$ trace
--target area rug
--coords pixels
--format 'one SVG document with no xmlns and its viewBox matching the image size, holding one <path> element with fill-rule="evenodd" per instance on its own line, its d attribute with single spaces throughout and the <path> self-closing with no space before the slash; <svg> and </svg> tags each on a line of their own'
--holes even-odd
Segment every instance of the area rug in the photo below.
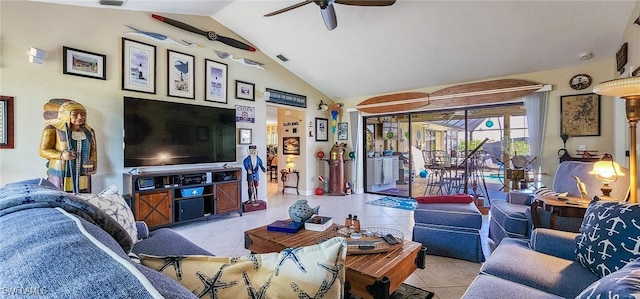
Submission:
<svg viewBox="0 0 640 299">
<path fill-rule="evenodd" d="M 407 210 L 415 210 L 417 205 L 417 201 L 413 199 L 409 198 L 389 197 L 384 197 L 379 199 L 368 201 L 367 204 L 393 208 L 397 208 Z"/>
<path fill-rule="evenodd" d="M 387 189 L 378 191 L 376 192 L 386 194 L 393 195 L 400 195 L 405 194 L 403 195 L 408 195 L 408 189 L 404 189 L 390 188 L 391 189 Z"/>
<path fill-rule="evenodd" d="M 433 298 L 435 294 L 431 292 L 403 283 L 390 295 L 389 299 L 429 299 Z M 360 299 L 352 295 L 350 299 Z"/>
</svg>

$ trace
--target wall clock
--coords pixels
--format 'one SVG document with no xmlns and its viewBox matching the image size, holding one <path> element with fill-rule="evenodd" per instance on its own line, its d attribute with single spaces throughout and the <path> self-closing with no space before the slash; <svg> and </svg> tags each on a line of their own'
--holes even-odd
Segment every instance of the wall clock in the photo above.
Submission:
<svg viewBox="0 0 640 299">
<path fill-rule="evenodd" d="M 576 90 L 581 90 L 586 88 L 590 86 L 592 82 L 592 78 L 589 75 L 585 74 L 578 74 L 574 76 L 573 76 L 570 81 L 569 83 L 571 87 L 572 88 Z"/>
</svg>

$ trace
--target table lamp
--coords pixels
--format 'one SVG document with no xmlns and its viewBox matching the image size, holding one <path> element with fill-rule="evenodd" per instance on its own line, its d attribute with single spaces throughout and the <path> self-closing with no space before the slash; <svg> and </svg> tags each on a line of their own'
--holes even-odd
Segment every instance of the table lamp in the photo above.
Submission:
<svg viewBox="0 0 640 299">
<path fill-rule="evenodd" d="M 619 97 L 626 100 L 625 108 L 630 130 L 630 149 L 629 153 L 630 163 L 629 167 L 630 177 L 630 191 L 629 202 L 633 203 L 637 203 L 637 171 L 636 167 L 637 163 L 636 158 L 636 128 L 638 120 L 640 120 L 640 77 L 627 77 L 603 82 L 594 87 L 593 92 L 602 95 Z"/>
<path fill-rule="evenodd" d="M 608 184 L 615 182 L 619 176 L 624 176 L 624 173 L 622 172 L 618 163 L 613 161 L 613 158 L 611 154 L 605 153 L 598 162 L 595 163 L 592 170 L 588 174 L 594 174 L 598 180 L 600 180 L 603 184 L 601 191 L 603 192 L 603 196 L 609 197 L 612 190 L 611 186 Z"/>
<path fill-rule="evenodd" d="M 293 172 L 294 168 L 295 168 L 295 164 L 293 162 L 292 157 L 288 157 L 286 163 L 286 168 L 288 168 L 289 172 Z"/>
</svg>

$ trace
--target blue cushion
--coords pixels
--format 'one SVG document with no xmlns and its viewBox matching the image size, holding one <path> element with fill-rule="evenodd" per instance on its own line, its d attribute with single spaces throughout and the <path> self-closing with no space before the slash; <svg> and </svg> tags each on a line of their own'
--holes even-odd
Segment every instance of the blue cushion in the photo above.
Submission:
<svg viewBox="0 0 640 299">
<path fill-rule="evenodd" d="M 416 223 L 430 224 L 480 229 L 482 225 L 482 215 L 477 208 L 474 203 L 435 203 L 433 204 L 418 204 L 414 213 L 414 219 Z"/>
<path fill-rule="evenodd" d="M 640 297 L 640 261 L 634 261 L 624 267 L 620 270 L 606 276 L 592 284 L 584 290 L 575 298 L 607 298 L 628 299 L 632 299 Z"/>
<path fill-rule="evenodd" d="M 439 225 L 416 223 L 413 229 L 413 233 L 412 240 L 423 244 L 426 249 L 426 254 L 444 256 L 467 260 L 474 262 L 483 262 L 485 258 L 483 251 L 479 229 L 460 227 L 445 226 Z"/>
<path fill-rule="evenodd" d="M 43 178 L 33 178 L 35 179 L 31 179 L 15 182 L 11 182 L 13 183 L 6 184 L 6 186 L 15 185 L 39 185 L 45 187 L 54 189 L 58 189 L 56 185 L 49 181 Z"/>
<path fill-rule="evenodd" d="M 140 241 L 134 245 L 132 251 L 136 254 L 143 254 L 160 256 L 177 255 L 206 255 L 213 256 L 213 254 L 191 242 L 176 232 L 169 228 L 161 228 L 151 232 L 149 237 Z"/>
<path fill-rule="evenodd" d="M 526 240 L 508 238 L 503 240 L 500 244 L 492 253 L 488 261 L 484 263 L 480 271 L 481 273 L 491 275 L 559 296 L 567 298 L 572 298 L 579 294 L 585 288 L 599 278 L 576 262 L 537 252 L 531 249 Z"/>
<path fill-rule="evenodd" d="M 493 221 L 505 231 L 508 232 L 510 237 L 518 237 L 523 238 L 529 235 L 529 222 L 526 214 L 526 210 L 528 206 L 508 203 L 503 201 L 493 201 L 490 209 L 490 213 Z"/>
<path fill-rule="evenodd" d="M 543 291 L 504 279 L 488 275 L 479 274 L 475 279 L 462 297 L 463 299 L 492 298 L 508 298 L 547 299 L 564 298 Z"/>
<path fill-rule="evenodd" d="M 640 205 L 613 201 L 599 201 L 597 196 L 589 205 L 585 213 L 579 234 L 576 238 L 576 260 L 595 274 L 601 277 L 605 276 L 620 269 L 633 260 L 640 258 L 638 247 L 640 240 Z"/>
</svg>

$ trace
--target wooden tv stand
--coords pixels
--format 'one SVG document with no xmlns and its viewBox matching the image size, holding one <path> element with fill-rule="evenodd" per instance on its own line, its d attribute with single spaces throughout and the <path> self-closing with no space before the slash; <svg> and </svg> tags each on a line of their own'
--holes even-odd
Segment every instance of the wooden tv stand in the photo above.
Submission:
<svg viewBox="0 0 640 299">
<path fill-rule="evenodd" d="M 197 220 L 205 220 L 215 216 L 236 212 L 242 215 L 241 186 L 241 168 L 235 167 L 231 168 L 204 168 L 200 169 L 147 172 L 136 174 L 123 173 L 125 193 L 132 197 L 131 206 L 135 219 L 139 221 L 145 221 L 149 227 L 154 228 L 168 226 L 179 223 Z"/>
</svg>

